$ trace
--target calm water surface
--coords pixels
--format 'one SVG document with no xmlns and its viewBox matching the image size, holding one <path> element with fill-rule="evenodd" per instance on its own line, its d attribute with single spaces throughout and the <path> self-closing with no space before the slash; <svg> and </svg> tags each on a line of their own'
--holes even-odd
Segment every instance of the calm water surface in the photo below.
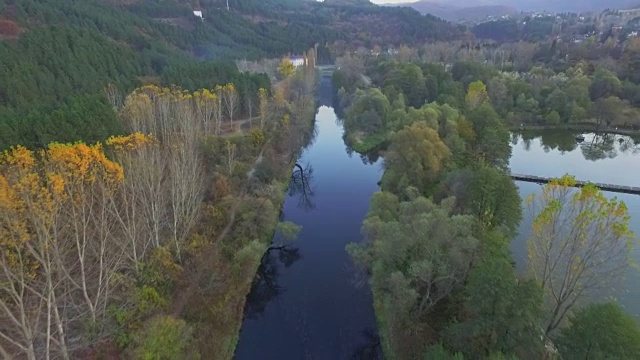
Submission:
<svg viewBox="0 0 640 360">
<path fill-rule="evenodd" d="M 640 186 L 640 141 L 625 136 L 584 134 L 586 140 L 580 144 L 575 141 L 575 133 L 556 131 L 550 132 L 512 134 L 513 154 L 510 163 L 512 173 L 554 177 L 559 177 L 567 173 L 573 175 L 579 180 L 630 186 Z M 612 291 L 612 295 L 633 315 L 640 319 L 640 271 L 633 269 L 626 276 L 622 288 Z M 519 236 L 512 244 L 512 251 L 521 272 L 526 267 L 526 240 L 530 234 L 533 216 L 525 210 Z M 631 217 L 630 227 L 640 238 L 640 195 L 634 195 L 605 192 L 606 198 L 616 197 L 626 203 Z M 523 199 L 534 193 L 541 194 L 541 185 L 523 182 L 516 182 Z M 640 265 L 640 243 L 632 254 L 636 263 Z"/>
<path fill-rule="evenodd" d="M 291 221 L 303 227 L 297 240 L 283 249 L 270 251 L 263 261 L 247 301 L 244 320 L 236 353 L 236 359 L 378 359 L 377 332 L 370 291 L 365 280 L 358 280 L 357 272 L 345 250 L 346 243 L 361 240 L 360 228 L 369 206 L 369 198 L 379 189 L 377 183 L 382 175 L 380 163 L 366 165 L 357 155 L 348 156 L 342 139 L 343 129 L 331 107 L 320 106 L 316 116 L 317 137 L 314 144 L 304 152 L 298 162 L 305 170 L 305 191 L 298 189 L 291 192 L 283 206 L 283 220 Z"/>
</svg>

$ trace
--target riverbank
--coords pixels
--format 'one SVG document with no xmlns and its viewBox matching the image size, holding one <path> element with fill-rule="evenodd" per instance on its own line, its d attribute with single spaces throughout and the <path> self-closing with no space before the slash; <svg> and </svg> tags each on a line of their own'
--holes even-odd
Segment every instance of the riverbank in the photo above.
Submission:
<svg viewBox="0 0 640 360">
<path fill-rule="evenodd" d="M 233 337 L 230 340 L 228 348 L 230 351 L 226 352 L 222 358 L 227 359 L 233 358 L 235 353 L 238 342 L 244 316 L 244 310 L 246 306 L 246 302 L 252 287 L 254 279 L 264 256 L 267 256 L 273 240 L 276 231 L 275 226 L 271 232 L 260 240 L 261 244 L 265 246 L 259 257 L 253 257 L 248 261 L 247 266 L 250 271 L 245 272 L 248 276 L 244 277 L 241 285 L 239 291 L 242 297 L 234 317 Z M 307 109 L 302 117 L 309 120 L 308 125 L 310 131 L 313 130 L 315 120 L 314 117 L 316 104 Z M 284 182 L 281 191 L 281 195 L 278 202 L 274 204 L 276 209 L 282 209 L 285 201 L 285 195 L 289 187 L 289 182 Z M 297 156 L 289 164 L 287 174 L 291 174 L 296 166 Z M 274 220 L 277 222 L 281 212 L 278 212 L 278 216 Z"/>
<path fill-rule="evenodd" d="M 561 130 L 581 132 L 604 133 L 608 133 L 633 137 L 640 137 L 640 130 L 636 130 L 627 128 L 613 127 L 599 127 L 593 124 L 588 124 L 571 124 L 549 125 L 536 125 L 512 126 L 508 129 L 513 132 L 530 131 L 546 131 Z"/>
<path fill-rule="evenodd" d="M 261 259 L 268 250 L 278 223 L 282 206 L 295 162 L 301 150 L 307 146 L 313 135 L 317 78 L 315 71 L 302 68 L 276 86 L 274 93 L 287 94 L 284 99 L 272 103 L 263 129 L 255 127 L 231 137 L 215 139 L 202 146 L 212 154 L 225 154 L 225 163 L 210 166 L 220 170 L 211 187 L 211 194 L 193 241 L 182 274 L 176 284 L 170 311 L 173 317 L 186 320 L 192 336 L 189 347 L 200 354 L 202 358 L 224 360 L 233 358 L 241 327 L 246 300 Z M 288 91 L 290 81 L 306 82 L 305 90 L 294 95 Z"/>
</svg>

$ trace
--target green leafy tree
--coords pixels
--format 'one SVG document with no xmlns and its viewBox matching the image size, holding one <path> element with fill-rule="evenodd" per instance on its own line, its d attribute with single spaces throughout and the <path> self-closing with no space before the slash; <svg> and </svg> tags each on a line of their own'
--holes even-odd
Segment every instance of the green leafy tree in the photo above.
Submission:
<svg viewBox="0 0 640 360">
<path fill-rule="evenodd" d="M 545 116 L 545 122 L 550 125 L 555 125 L 559 124 L 561 120 L 561 115 L 556 111 L 554 110 L 550 112 Z"/>
<path fill-rule="evenodd" d="M 596 70 L 593 76 L 593 79 L 590 88 L 591 99 L 595 101 L 596 100 L 602 98 L 606 98 L 611 96 L 615 96 L 621 91 L 622 84 L 616 74 L 611 71 L 601 67 Z"/>
<path fill-rule="evenodd" d="M 583 75 L 581 70 L 578 69 L 573 72 L 573 77 L 568 81 L 566 85 L 563 89 L 571 101 L 583 108 L 590 111 L 591 101 L 590 94 L 589 90 L 591 86 L 591 79 L 585 75 Z"/>
<path fill-rule="evenodd" d="M 363 233 L 366 239 L 365 244 L 349 244 L 347 249 L 357 263 L 363 266 L 371 272 L 371 284 L 380 317 L 385 318 L 385 329 L 388 333 L 383 335 L 383 341 L 392 343 L 392 348 L 413 353 L 424 354 L 425 348 L 399 349 L 396 342 L 408 338 L 420 336 L 419 325 L 422 317 L 455 291 L 463 287 L 479 242 L 473 235 L 475 219 L 471 216 L 453 215 L 453 199 L 446 199 L 439 205 L 434 204 L 431 200 L 417 196 L 417 190 L 409 188 L 406 192 L 412 200 L 400 203 L 396 196 L 385 192 L 375 193 L 372 199 L 370 211 L 363 225 Z"/>
<path fill-rule="evenodd" d="M 555 342 L 562 357 L 567 360 L 578 359 L 640 359 L 640 328 L 636 320 L 625 312 L 620 306 L 614 303 L 606 303 L 604 304 L 595 304 L 579 310 L 569 317 L 569 326 L 563 329 Z"/>
<path fill-rule="evenodd" d="M 530 280 L 521 282 L 517 280 L 508 247 L 508 239 L 498 232 L 492 232 L 484 236 L 484 251 L 478 265 L 471 271 L 465 290 L 464 310 L 462 314 L 466 319 L 449 327 L 445 332 L 452 348 L 463 352 L 471 358 L 479 355 L 483 357 L 498 353 L 513 355 L 519 350 L 531 355 L 536 354 L 541 355 L 542 346 L 540 325 L 542 321 L 542 291 L 536 283 Z"/>
<path fill-rule="evenodd" d="M 406 98 L 407 105 L 417 108 L 421 107 L 425 102 L 427 93 L 424 76 L 420 67 L 414 64 L 407 64 L 397 63 L 385 78 L 384 86 L 392 86 L 401 91 Z"/>
<path fill-rule="evenodd" d="M 176 319 L 170 316 L 158 316 L 151 319 L 138 333 L 136 339 L 135 350 L 136 358 L 147 360 L 161 360 L 197 359 L 200 357 L 189 348 L 192 338 L 192 331 L 185 321 L 180 319 Z"/>
<path fill-rule="evenodd" d="M 558 120 L 556 124 L 560 122 L 561 119 L 567 122 L 570 116 L 571 107 L 571 103 L 569 98 L 565 92 L 559 89 L 555 89 L 554 91 L 549 94 L 545 101 L 546 109 L 551 113 L 555 112 L 558 116 Z M 548 116 L 544 119 L 549 121 Z"/>
<path fill-rule="evenodd" d="M 476 154 L 490 164 L 499 168 L 506 169 L 511 153 L 511 148 L 509 144 L 509 132 L 498 115 L 487 101 L 474 110 L 469 112 L 468 119 L 473 125 L 476 136 L 472 143 L 472 147 Z"/>
<path fill-rule="evenodd" d="M 432 346 L 428 349 L 424 356 L 424 360 L 464 360 L 464 357 L 462 353 L 457 353 L 453 354 L 446 349 L 442 344 L 437 344 L 439 345 Z"/>
<path fill-rule="evenodd" d="M 599 125 L 611 126 L 613 124 L 623 124 L 627 122 L 629 118 L 637 116 L 637 112 L 631 110 L 628 101 L 626 101 L 614 96 L 598 99 L 594 106 L 595 118 Z"/>
<path fill-rule="evenodd" d="M 391 106 L 386 96 L 378 88 L 374 88 L 366 90 L 358 90 L 355 94 L 355 98 L 347 113 L 345 121 L 345 128 L 350 131 L 361 131 L 365 133 L 374 133 L 383 130 L 391 110 Z"/>
<path fill-rule="evenodd" d="M 505 173 L 495 168 L 486 166 L 483 166 L 476 170 L 468 189 L 469 195 L 469 201 L 468 208 L 470 213 L 478 218 L 481 223 L 487 229 L 499 229 L 503 230 L 510 235 L 515 235 L 517 231 L 522 215 L 521 200 L 517 188 L 509 176 Z"/>
<path fill-rule="evenodd" d="M 398 194 L 406 187 L 412 186 L 424 191 L 437 180 L 446 160 L 451 156 L 451 152 L 440 138 L 438 132 L 424 123 L 414 123 L 395 134 L 392 139 L 391 144 L 385 158 L 386 170 L 382 180 L 382 188 L 392 190 Z"/>
</svg>

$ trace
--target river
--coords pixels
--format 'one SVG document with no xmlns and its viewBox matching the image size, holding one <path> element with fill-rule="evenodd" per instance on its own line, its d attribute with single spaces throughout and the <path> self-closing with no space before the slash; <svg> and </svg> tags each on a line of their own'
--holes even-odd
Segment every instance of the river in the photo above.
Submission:
<svg viewBox="0 0 640 360">
<path fill-rule="evenodd" d="M 564 131 L 512 133 L 512 157 L 510 161 L 512 173 L 552 177 L 559 177 L 567 173 L 573 175 L 579 180 L 630 186 L 640 186 L 640 140 L 611 134 L 605 135 L 583 134 L 585 141 L 579 144 L 575 139 L 578 134 Z M 614 297 L 630 313 L 640 320 L 640 270 L 630 269 L 620 288 L 612 290 L 610 296 Z M 525 210 L 519 236 L 512 243 L 512 252 L 521 273 L 526 267 L 526 240 L 531 233 L 533 216 Z M 640 238 L 640 195 L 603 192 L 607 198 L 616 197 L 625 202 L 631 215 L 630 228 Z M 541 194 L 541 186 L 533 183 L 516 182 L 523 200 L 534 193 Z M 632 256 L 636 263 L 640 265 L 640 248 L 636 248 Z"/>
<path fill-rule="evenodd" d="M 235 359 L 380 359 L 376 325 L 370 290 L 366 281 L 355 267 L 344 248 L 348 243 L 361 240 L 360 228 L 369 206 L 369 199 L 379 188 L 377 184 L 382 174 L 381 163 L 367 164 L 356 154 L 349 155 L 342 140 L 343 129 L 331 106 L 321 105 L 316 114 L 316 137 L 314 143 L 304 151 L 298 162 L 305 171 L 295 168 L 293 184 L 283 206 L 281 220 L 290 221 L 303 226 L 298 238 L 289 245 L 270 251 L 264 258 L 247 301 L 244 319 Z M 324 78 L 321 84 L 321 99 L 331 92 L 330 79 Z M 274 243 L 279 246 L 280 240 L 275 238 Z"/>
</svg>

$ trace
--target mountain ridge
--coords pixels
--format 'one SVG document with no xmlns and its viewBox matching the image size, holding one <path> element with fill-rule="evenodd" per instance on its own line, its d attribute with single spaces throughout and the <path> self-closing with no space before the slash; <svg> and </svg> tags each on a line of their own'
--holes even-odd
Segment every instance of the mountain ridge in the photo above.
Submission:
<svg viewBox="0 0 640 360">
<path fill-rule="evenodd" d="M 563 12 L 578 12 L 601 11 L 607 9 L 627 9 L 640 7 L 640 1 L 636 0 L 611 0 L 605 2 L 601 0 L 568 1 L 546 0 L 483 0 L 479 1 L 465 0 L 456 1 L 452 0 L 423 0 L 415 2 L 393 3 L 386 3 L 383 5 L 392 6 L 400 5 L 413 7 L 422 12 L 420 9 L 426 7 L 425 3 L 437 4 L 441 7 L 462 9 L 463 8 L 481 8 L 495 6 L 505 6 L 513 8 L 518 12 L 523 11 L 531 12 L 540 11 Z"/>
<path fill-rule="evenodd" d="M 386 4 L 388 5 L 410 7 L 416 10 L 422 14 L 431 14 L 442 19 L 455 22 L 459 21 L 483 19 L 489 16 L 496 16 L 511 15 L 519 12 L 513 6 L 493 4 L 482 4 L 470 5 L 463 1 L 461 5 L 456 5 L 444 3 L 440 1 L 426 0 L 422 0 L 417 2 L 393 4 Z"/>
</svg>

